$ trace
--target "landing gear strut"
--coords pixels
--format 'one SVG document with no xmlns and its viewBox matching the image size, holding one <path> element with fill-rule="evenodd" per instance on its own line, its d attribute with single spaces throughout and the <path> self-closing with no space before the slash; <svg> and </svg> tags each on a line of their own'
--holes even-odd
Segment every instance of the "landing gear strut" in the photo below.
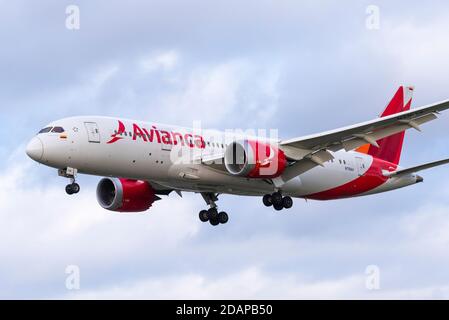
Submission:
<svg viewBox="0 0 449 320">
<path fill-rule="evenodd" d="M 277 191 L 272 194 L 267 194 L 263 196 L 263 201 L 264 205 L 268 207 L 272 205 L 275 210 L 279 211 L 283 209 L 288 209 L 292 207 L 293 205 L 293 201 L 291 197 L 287 196 L 283 197 L 281 193 Z"/>
<path fill-rule="evenodd" d="M 66 193 L 69 195 L 75 194 L 79 193 L 80 189 L 80 187 L 78 183 L 76 183 L 76 181 L 77 169 L 71 168 L 65 168 L 67 169 L 62 169 L 58 170 L 58 175 L 70 179 L 70 184 L 68 184 L 65 188 Z"/>
<path fill-rule="evenodd" d="M 199 213 L 199 217 L 200 221 L 205 222 L 209 221 L 210 225 L 216 226 L 219 224 L 224 224 L 228 222 L 229 218 L 228 214 L 224 211 L 218 212 L 216 203 L 214 202 L 218 201 L 218 195 L 213 193 L 201 193 L 207 205 L 211 207 L 207 210 L 201 210 Z"/>
</svg>

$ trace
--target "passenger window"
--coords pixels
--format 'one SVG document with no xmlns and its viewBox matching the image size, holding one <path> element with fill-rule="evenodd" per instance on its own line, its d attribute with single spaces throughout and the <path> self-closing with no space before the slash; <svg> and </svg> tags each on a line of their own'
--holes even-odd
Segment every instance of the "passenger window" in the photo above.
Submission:
<svg viewBox="0 0 449 320">
<path fill-rule="evenodd" d="M 52 129 L 52 133 L 63 133 L 65 130 L 61 127 L 55 127 Z"/>
<path fill-rule="evenodd" d="M 38 134 L 45 133 L 47 133 L 51 131 L 52 129 L 52 127 L 47 127 L 43 129 L 38 132 Z"/>
</svg>

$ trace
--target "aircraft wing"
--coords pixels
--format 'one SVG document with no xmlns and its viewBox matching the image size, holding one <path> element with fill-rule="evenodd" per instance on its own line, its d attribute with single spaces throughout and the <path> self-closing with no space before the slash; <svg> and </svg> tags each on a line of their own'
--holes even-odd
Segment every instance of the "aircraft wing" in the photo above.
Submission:
<svg viewBox="0 0 449 320">
<path fill-rule="evenodd" d="M 440 102 L 387 116 L 325 132 L 282 141 L 280 143 L 280 147 L 288 158 L 296 161 L 293 165 L 289 166 L 281 176 L 273 180 L 276 186 L 280 186 L 289 180 L 314 167 L 332 159 L 334 157 L 327 150 L 336 151 L 343 149 L 347 151 L 353 150 L 368 143 L 377 147 L 377 140 L 384 138 L 411 128 L 421 131 L 420 126 L 421 125 L 437 118 L 438 113 L 449 108 L 449 100 L 445 100 Z"/>
</svg>

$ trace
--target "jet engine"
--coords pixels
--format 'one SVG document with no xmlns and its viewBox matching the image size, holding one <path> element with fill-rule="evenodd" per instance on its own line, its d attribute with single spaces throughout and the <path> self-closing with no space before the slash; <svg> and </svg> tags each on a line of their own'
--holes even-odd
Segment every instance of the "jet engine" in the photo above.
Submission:
<svg viewBox="0 0 449 320">
<path fill-rule="evenodd" d="M 155 191 L 149 183 L 145 181 L 117 178 L 103 178 L 99 183 L 97 187 L 97 199 L 102 208 L 112 211 L 123 212 L 140 212 L 148 210 L 156 199 Z"/>
<path fill-rule="evenodd" d="M 275 178 L 282 174 L 287 164 L 287 161 L 284 152 L 277 147 L 267 142 L 264 142 L 252 140 L 244 140 L 242 141 L 236 141 L 228 145 L 225 151 L 224 159 L 226 168 L 229 173 L 236 176 L 240 176 L 252 178 Z"/>
</svg>

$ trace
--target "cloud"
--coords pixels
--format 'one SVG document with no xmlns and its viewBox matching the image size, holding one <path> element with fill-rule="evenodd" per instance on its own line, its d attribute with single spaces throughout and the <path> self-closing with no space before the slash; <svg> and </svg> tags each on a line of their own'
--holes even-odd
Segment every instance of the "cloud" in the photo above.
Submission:
<svg viewBox="0 0 449 320">
<path fill-rule="evenodd" d="M 193 237 L 198 231 L 199 226 L 192 212 L 197 212 L 193 204 L 187 199 L 167 199 L 154 203 L 150 211 L 144 214 L 124 214 L 112 213 L 102 209 L 96 202 L 94 188 L 87 185 L 77 197 L 70 198 L 65 194 L 63 184 L 52 185 L 49 179 L 45 185 L 33 184 L 33 179 L 28 177 L 36 170 L 28 161 L 9 166 L 0 173 L 0 213 L 2 241 L 0 245 L 0 257 L 4 262 L 0 268 L 1 297 L 14 296 L 16 291 L 24 294 L 28 287 L 41 286 L 41 282 L 52 281 L 61 277 L 61 290 L 64 284 L 63 273 L 66 265 L 75 263 L 92 272 L 101 272 L 105 262 L 113 269 L 122 259 L 139 263 L 134 259 L 141 260 L 139 252 L 145 252 L 145 257 L 153 255 L 161 257 L 168 252 L 176 249 L 179 244 Z"/>
<path fill-rule="evenodd" d="M 295 275 L 275 275 L 264 272 L 254 266 L 225 276 L 218 274 L 212 277 L 206 277 L 199 274 L 143 279 L 137 282 L 128 284 L 124 286 L 114 286 L 93 291 L 68 293 L 66 297 L 77 299 L 211 299 L 215 300 L 240 299 L 276 299 L 281 296 L 286 299 L 316 298 L 347 297 L 353 293 L 354 288 L 362 285 L 364 280 L 360 277 L 354 277 L 333 281 L 314 283 L 306 283 L 299 281 Z"/>
<path fill-rule="evenodd" d="M 363 275 L 359 274 L 337 279 L 309 282 L 299 278 L 294 274 L 275 274 L 265 272 L 256 267 L 235 271 L 228 275 L 218 275 L 211 277 L 207 277 L 200 274 L 191 274 L 167 277 L 151 277 L 134 282 L 111 286 L 89 291 L 71 291 L 61 297 L 72 299 L 173 299 L 177 300 L 206 299 L 218 300 L 251 299 L 294 299 L 438 299 L 447 299 L 449 295 L 449 286 L 426 287 L 408 290 L 370 290 L 366 288 L 365 283 L 366 279 Z"/>
<path fill-rule="evenodd" d="M 449 205 L 446 203 L 428 203 L 418 208 L 413 214 L 405 216 L 400 223 L 400 225 L 404 234 L 410 241 L 414 243 L 414 250 L 420 251 L 424 255 L 441 255 L 446 251 L 449 244 Z"/>
<path fill-rule="evenodd" d="M 174 68 L 178 62 L 179 58 L 177 52 L 173 50 L 151 55 L 150 56 L 141 60 L 140 64 L 142 68 L 145 72 L 152 72 L 161 69 L 164 71 L 168 71 Z"/>
<path fill-rule="evenodd" d="M 282 71 L 282 65 L 274 62 L 263 66 L 245 59 L 237 59 L 216 63 L 195 63 L 188 66 L 181 63 L 183 54 L 174 50 L 170 50 L 151 55 L 143 60 L 137 56 L 101 64 L 78 77 L 73 83 L 48 94 L 44 93 L 27 98 L 19 104 L 28 111 L 29 116 L 33 115 L 33 125 L 41 118 L 39 128 L 55 119 L 75 115 L 87 115 L 96 114 L 144 119 L 157 122 L 173 123 L 191 127 L 193 122 L 201 119 L 203 126 L 209 127 L 232 128 L 244 126 L 259 129 L 274 116 L 279 106 L 278 102 L 279 98 L 278 86 Z M 40 101 L 39 105 L 45 105 L 47 112 L 42 114 L 36 106 L 36 100 Z M 31 118 L 21 120 L 29 122 Z"/>
<path fill-rule="evenodd" d="M 395 16 L 391 16 L 386 13 L 382 27 L 377 35 L 367 34 L 362 38 L 363 43 L 370 48 L 372 53 L 388 61 L 395 72 L 397 77 L 416 85 L 423 93 L 436 96 L 434 99 L 444 99 L 448 97 L 445 91 L 440 84 L 448 81 L 448 76 L 445 70 L 449 69 L 449 64 L 445 58 L 449 53 L 449 45 L 444 41 L 446 33 L 449 28 L 449 24 L 444 15 L 436 14 L 430 20 L 422 19 L 418 16 L 411 16 L 407 19 L 397 20 Z"/>
</svg>

